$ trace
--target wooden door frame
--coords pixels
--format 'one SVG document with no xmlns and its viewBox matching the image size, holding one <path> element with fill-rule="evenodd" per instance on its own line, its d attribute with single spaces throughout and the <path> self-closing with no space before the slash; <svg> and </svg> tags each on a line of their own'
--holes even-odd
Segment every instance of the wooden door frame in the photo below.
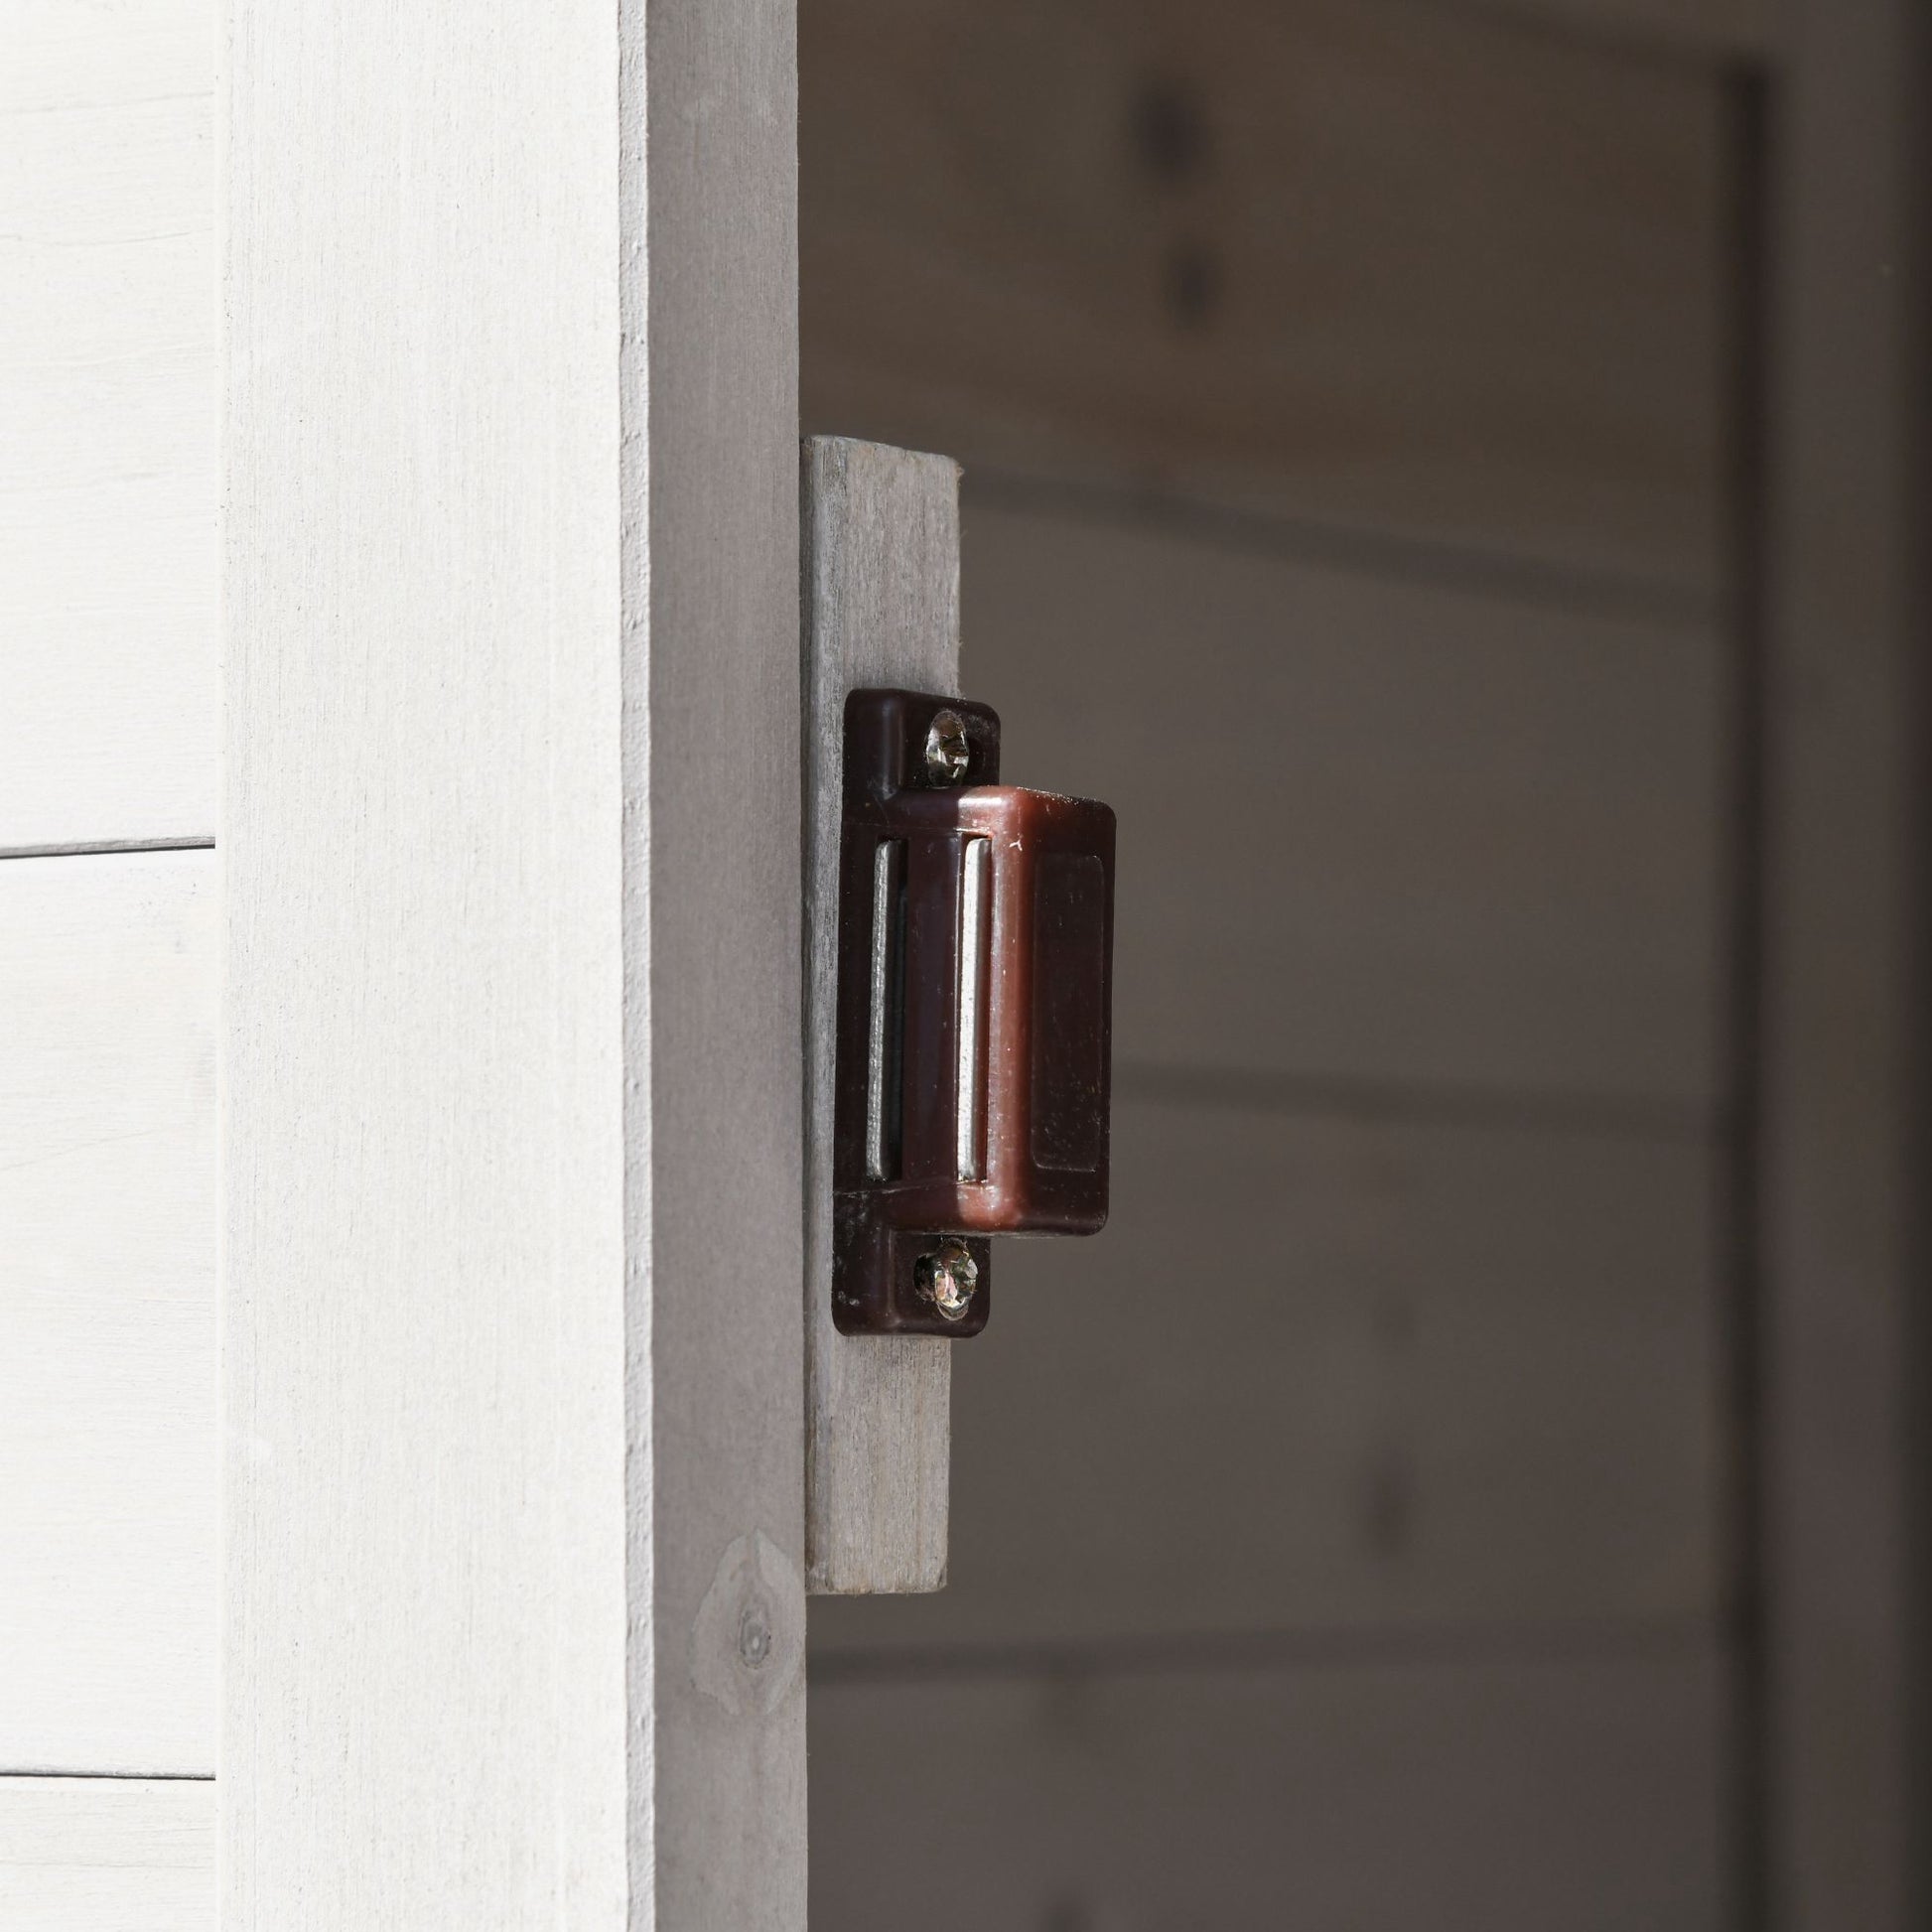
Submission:
<svg viewBox="0 0 1932 1932">
<path fill-rule="evenodd" d="M 1753 1674 L 1760 1709 L 1757 1889 L 1746 1920 L 1793 1932 L 1906 1932 L 1932 1909 L 1924 1853 L 1925 1506 L 1923 1401 L 1926 1239 L 1926 661 L 1924 339 L 1927 310 L 1923 122 L 1927 69 L 1923 0 L 1787 0 L 1772 98 L 1763 575 L 1761 1004 L 1754 1020 L 1759 1071 L 1744 1130 L 1754 1139 L 1757 1317 L 1757 1590 L 1762 1616 Z"/>
<path fill-rule="evenodd" d="M 799 725 L 794 16 L 792 0 L 232 0 L 226 48 L 224 1018 L 220 1125 L 225 1522 L 220 1899 L 227 1928 L 801 1927 L 804 1917 Z"/>
</svg>

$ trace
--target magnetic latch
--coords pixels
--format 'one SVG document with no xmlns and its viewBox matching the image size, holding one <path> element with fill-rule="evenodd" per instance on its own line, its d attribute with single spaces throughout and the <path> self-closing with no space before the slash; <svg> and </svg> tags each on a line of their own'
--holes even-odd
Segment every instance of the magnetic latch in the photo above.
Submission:
<svg viewBox="0 0 1932 1932">
<path fill-rule="evenodd" d="M 894 689 L 851 693 L 845 710 L 834 1153 L 834 1321 L 844 1333 L 973 1335 L 988 1319 L 991 1235 L 1095 1233 L 1107 1216 L 1114 815 L 1106 804 L 999 785 L 1000 719 L 989 706 Z"/>
</svg>

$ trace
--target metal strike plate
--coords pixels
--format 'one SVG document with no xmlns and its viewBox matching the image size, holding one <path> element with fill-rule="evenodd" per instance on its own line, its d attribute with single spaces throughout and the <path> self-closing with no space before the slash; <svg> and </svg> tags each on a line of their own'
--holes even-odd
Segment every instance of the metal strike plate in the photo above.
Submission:
<svg viewBox="0 0 1932 1932">
<path fill-rule="evenodd" d="M 1114 814 L 1105 804 L 999 785 L 999 716 L 985 705 L 896 690 L 860 690 L 846 700 L 840 881 L 838 1027 L 834 1150 L 833 1319 L 843 1333 L 966 1336 L 983 1329 L 989 1311 L 991 1235 L 1095 1233 L 1107 1218 Z"/>
</svg>

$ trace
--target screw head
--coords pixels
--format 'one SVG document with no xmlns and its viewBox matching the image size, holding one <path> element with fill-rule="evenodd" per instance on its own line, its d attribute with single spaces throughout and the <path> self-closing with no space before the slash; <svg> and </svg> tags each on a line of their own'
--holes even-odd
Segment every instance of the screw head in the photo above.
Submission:
<svg viewBox="0 0 1932 1932">
<path fill-rule="evenodd" d="M 964 776 L 970 759 L 971 746 L 965 723 L 958 712 L 942 708 L 931 720 L 924 746 L 924 759 L 928 775 L 935 784 L 948 785 L 956 783 Z"/>
<path fill-rule="evenodd" d="M 946 1241 L 933 1252 L 919 1258 L 915 1270 L 915 1282 L 918 1294 L 933 1305 L 944 1319 L 957 1321 L 967 1313 L 978 1284 L 978 1268 L 969 1251 L 958 1241 Z"/>
</svg>

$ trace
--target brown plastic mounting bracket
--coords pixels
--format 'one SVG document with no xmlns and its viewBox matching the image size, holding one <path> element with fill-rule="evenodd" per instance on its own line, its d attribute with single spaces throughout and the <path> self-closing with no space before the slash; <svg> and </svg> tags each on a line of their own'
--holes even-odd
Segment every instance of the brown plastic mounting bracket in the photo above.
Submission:
<svg viewBox="0 0 1932 1932">
<path fill-rule="evenodd" d="M 833 1314 L 842 1333 L 970 1336 L 988 1317 L 991 1235 L 1095 1233 L 1107 1218 L 1114 812 L 1104 804 L 999 785 L 1000 718 L 986 705 L 897 690 L 857 690 L 846 700 L 835 1100 Z"/>
</svg>

